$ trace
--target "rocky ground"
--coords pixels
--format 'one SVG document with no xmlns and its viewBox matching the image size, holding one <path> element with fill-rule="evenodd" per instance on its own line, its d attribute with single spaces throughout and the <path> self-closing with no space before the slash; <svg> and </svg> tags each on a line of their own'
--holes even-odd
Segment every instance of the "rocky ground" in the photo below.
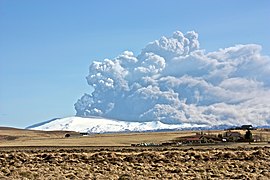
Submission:
<svg viewBox="0 0 270 180">
<path fill-rule="evenodd" d="M 70 148 L 62 149 L 30 149 L 26 150 L 18 149 L 0 151 L 0 179 L 266 179 L 270 179 L 270 147 L 251 147 L 247 148 L 241 147 L 236 148 L 213 148 L 195 149 L 191 148 L 187 149 L 175 148 L 129 148 L 75 149 Z"/>
</svg>

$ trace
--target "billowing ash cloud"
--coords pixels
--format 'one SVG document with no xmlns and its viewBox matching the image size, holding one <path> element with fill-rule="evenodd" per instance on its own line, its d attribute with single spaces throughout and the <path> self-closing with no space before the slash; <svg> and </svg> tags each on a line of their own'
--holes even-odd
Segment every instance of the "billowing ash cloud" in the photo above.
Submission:
<svg viewBox="0 0 270 180">
<path fill-rule="evenodd" d="M 129 121 L 145 121 L 156 120 L 166 123 L 191 123 L 213 125 L 236 125 L 243 124 L 266 125 L 270 125 L 270 57 L 261 55 L 261 46 L 254 44 L 238 45 L 213 52 L 207 53 L 199 47 L 198 34 L 193 31 L 184 34 L 178 31 L 171 37 L 163 37 L 159 40 L 149 43 L 137 57 L 130 51 L 124 52 L 114 59 L 106 59 L 100 62 L 95 61 L 90 65 L 89 74 L 87 77 L 87 83 L 95 89 L 91 94 L 85 94 L 79 99 L 75 105 L 77 116 L 99 116 Z"/>
</svg>

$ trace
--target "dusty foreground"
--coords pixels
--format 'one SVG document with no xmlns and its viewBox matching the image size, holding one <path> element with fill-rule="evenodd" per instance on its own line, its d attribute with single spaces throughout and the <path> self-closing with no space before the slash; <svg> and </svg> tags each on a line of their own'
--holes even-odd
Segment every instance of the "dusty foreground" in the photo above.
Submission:
<svg viewBox="0 0 270 180">
<path fill-rule="evenodd" d="M 206 148 L 175 148 L 171 147 L 147 148 L 116 147 L 100 148 L 89 148 L 85 147 L 79 148 L 16 148 L 0 149 L 0 179 L 270 179 L 270 147 L 229 147 Z"/>
</svg>

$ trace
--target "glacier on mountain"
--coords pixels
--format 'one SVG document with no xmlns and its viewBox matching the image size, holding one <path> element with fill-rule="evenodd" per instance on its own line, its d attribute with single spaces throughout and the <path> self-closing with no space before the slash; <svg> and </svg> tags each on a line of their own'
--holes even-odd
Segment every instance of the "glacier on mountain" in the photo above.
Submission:
<svg viewBox="0 0 270 180">
<path fill-rule="evenodd" d="M 53 121 L 49 121 L 42 124 L 39 124 L 28 127 L 28 129 L 37 130 L 51 131 L 55 130 L 72 131 L 92 133 L 98 133 L 133 132 L 142 132 L 149 131 L 170 130 L 177 130 L 195 128 L 202 128 L 206 127 L 205 125 L 189 124 L 165 124 L 159 121 L 141 122 L 132 122 L 115 120 L 98 117 L 87 117 L 89 118 L 81 117 L 66 117 L 68 118 L 54 119 Z"/>
</svg>

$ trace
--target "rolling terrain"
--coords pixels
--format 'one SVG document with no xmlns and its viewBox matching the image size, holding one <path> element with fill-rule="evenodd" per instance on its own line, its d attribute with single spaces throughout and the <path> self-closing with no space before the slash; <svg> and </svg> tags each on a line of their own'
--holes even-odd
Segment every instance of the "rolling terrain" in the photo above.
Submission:
<svg viewBox="0 0 270 180">
<path fill-rule="evenodd" d="M 79 132 L 71 131 L 44 131 L 38 130 L 20 129 L 5 127 L 0 127 L 0 147 L 7 146 L 130 146 L 131 144 L 135 144 L 143 142 L 161 143 L 170 141 L 178 137 L 193 135 L 197 132 L 201 131 L 180 131 L 158 132 L 124 133 L 114 133 L 96 134 L 92 134 L 85 136 L 81 135 Z M 251 132 L 255 135 L 263 136 L 266 141 L 270 141 L 270 131 L 260 130 L 255 130 Z M 209 130 L 204 132 L 212 134 L 218 134 L 223 133 L 226 131 L 218 130 Z M 242 135 L 246 132 L 238 130 Z M 70 137 L 66 138 L 65 135 L 70 134 Z"/>
</svg>

